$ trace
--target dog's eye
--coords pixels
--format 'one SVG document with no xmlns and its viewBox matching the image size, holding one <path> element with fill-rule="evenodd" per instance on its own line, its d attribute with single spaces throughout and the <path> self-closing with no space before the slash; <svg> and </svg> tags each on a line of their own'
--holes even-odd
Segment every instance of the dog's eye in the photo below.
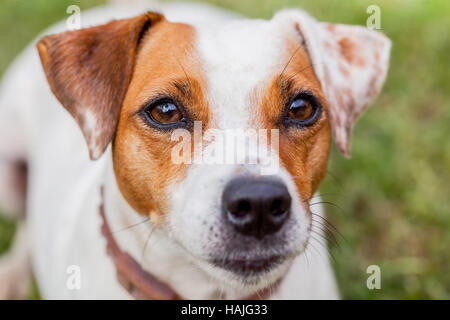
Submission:
<svg viewBox="0 0 450 320">
<path fill-rule="evenodd" d="M 288 112 L 288 117 L 291 119 L 297 120 L 304 121 L 310 118 L 313 113 L 314 110 L 310 102 L 305 100 L 306 99 L 298 98 L 293 101 L 289 107 Z"/>
<path fill-rule="evenodd" d="M 318 104 L 312 99 L 305 97 L 297 97 L 290 102 L 288 106 L 288 111 L 287 109 L 286 117 L 288 122 L 292 122 L 298 125 L 308 126 L 313 124 L 318 118 L 320 114 L 320 108 Z"/>
<path fill-rule="evenodd" d="M 158 105 L 152 108 L 151 112 L 151 116 L 155 121 L 160 123 L 163 124 L 169 124 L 174 123 L 180 120 L 181 120 L 182 116 L 181 113 L 176 106 L 172 103 L 168 102 L 164 102 L 164 103 Z"/>
<path fill-rule="evenodd" d="M 173 102 L 169 101 L 162 101 L 154 104 L 147 108 L 145 111 L 150 120 L 157 124 L 164 125 L 169 125 L 177 123 L 183 119 L 183 115 L 177 106 Z"/>
</svg>

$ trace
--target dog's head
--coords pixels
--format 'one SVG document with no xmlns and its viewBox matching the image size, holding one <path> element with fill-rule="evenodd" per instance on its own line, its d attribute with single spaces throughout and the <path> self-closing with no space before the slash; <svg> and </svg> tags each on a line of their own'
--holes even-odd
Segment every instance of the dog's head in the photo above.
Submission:
<svg viewBox="0 0 450 320">
<path fill-rule="evenodd" d="M 361 27 L 320 23 L 301 11 L 289 10 L 277 14 L 271 21 L 253 20 L 232 21 L 222 25 L 194 26 L 169 22 L 161 14 L 151 13 L 90 28 L 46 37 L 38 43 L 39 52 L 52 91 L 78 123 L 87 142 L 92 160 L 99 157 L 112 141 L 114 169 L 117 183 L 125 199 L 140 214 L 148 216 L 183 248 L 199 267 L 213 277 L 235 287 L 260 287 L 274 282 L 284 274 L 293 258 L 302 252 L 308 242 L 311 226 L 310 200 L 326 173 L 331 134 L 342 152 L 348 156 L 352 126 L 357 118 L 379 92 L 387 72 L 390 41 L 381 34 Z M 231 146 L 227 143 L 232 132 L 252 132 Z M 186 161 L 174 161 L 182 152 Z M 270 174 L 263 173 L 268 163 L 271 167 Z M 239 151 L 243 161 L 237 162 Z"/>
</svg>

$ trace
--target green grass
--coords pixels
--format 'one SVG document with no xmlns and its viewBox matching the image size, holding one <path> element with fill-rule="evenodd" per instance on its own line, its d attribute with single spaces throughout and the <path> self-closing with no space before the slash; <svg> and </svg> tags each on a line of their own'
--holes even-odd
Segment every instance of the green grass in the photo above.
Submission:
<svg viewBox="0 0 450 320">
<path fill-rule="evenodd" d="M 327 206 L 328 217 L 342 235 L 338 240 L 338 245 L 331 243 L 331 253 L 335 259 L 334 266 L 342 296 L 351 299 L 450 299 L 450 163 L 450 82 L 449 63 L 450 41 L 450 2 L 446 0 L 400 1 L 337 1 L 216 0 L 208 2 L 243 13 L 251 17 L 270 18 L 276 10 L 285 7 L 303 7 L 319 20 L 355 24 L 365 24 L 367 5 L 378 4 L 381 9 L 381 28 L 393 41 L 391 68 L 383 91 L 375 103 L 358 123 L 354 131 L 352 158 L 348 160 L 339 155 L 334 146 L 331 155 L 329 172 L 320 190 L 325 194 L 324 199 L 341 207 Z M 46 0 L 3 0 L 0 6 L 0 74 L 14 57 L 42 28 L 66 16 L 65 8 L 76 1 Z M 366 286 L 366 267 L 373 264 L 381 267 L 381 290 L 368 290 Z M 7 247 L 13 230 L 11 223 L 0 219 L 0 252 Z M 98 1 L 79 1 L 82 10 Z"/>
</svg>

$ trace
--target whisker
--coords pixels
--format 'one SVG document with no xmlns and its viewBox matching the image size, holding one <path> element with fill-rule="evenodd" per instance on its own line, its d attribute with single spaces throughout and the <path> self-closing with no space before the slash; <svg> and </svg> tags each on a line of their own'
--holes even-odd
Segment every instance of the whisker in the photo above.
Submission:
<svg viewBox="0 0 450 320">
<path fill-rule="evenodd" d="M 326 253 L 327 253 L 328 257 L 332 259 L 334 263 L 337 263 L 337 261 L 331 252 L 332 251 L 329 251 L 327 246 L 318 239 L 316 238 L 311 234 L 311 238 L 317 242 L 324 248 Z"/>
<path fill-rule="evenodd" d="M 339 232 L 335 226 L 324 217 L 313 212 L 311 212 L 311 213 L 313 217 L 317 217 L 321 219 L 320 221 L 318 220 L 312 219 L 312 220 L 321 224 L 328 228 L 332 228 L 329 230 L 335 232 L 339 233 Z"/>
<path fill-rule="evenodd" d="M 332 173 L 328 168 L 327 172 L 327 176 L 329 175 L 334 181 L 338 187 L 339 188 L 342 190 L 343 188 L 343 186 L 341 182 L 334 173 Z"/>
<path fill-rule="evenodd" d="M 279 77 L 281 77 L 284 73 L 294 57 L 300 49 L 303 46 L 300 44 L 293 53 L 284 67 Z"/>
<path fill-rule="evenodd" d="M 332 202 L 328 201 L 318 201 L 320 202 L 316 202 L 309 205 L 310 207 L 314 205 L 323 204 L 327 204 L 335 207 L 339 209 L 345 214 L 346 214 L 346 212 L 343 208 L 336 204 Z"/>
<path fill-rule="evenodd" d="M 314 195 L 308 199 L 304 200 L 305 201 L 309 201 L 315 198 L 323 197 L 325 196 L 329 196 L 334 195 L 332 196 L 337 196 L 346 197 L 342 194 L 338 193 L 319 193 Z"/>
<path fill-rule="evenodd" d="M 303 252 L 306 260 L 307 261 L 308 269 L 310 268 L 310 264 L 309 259 L 307 255 L 307 249 L 309 242 L 309 241 L 308 239 L 308 243 L 307 243 Z"/>
<path fill-rule="evenodd" d="M 317 235 L 321 239 L 325 241 L 325 248 L 329 249 L 328 248 L 328 240 L 325 235 L 320 233 L 315 230 L 311 230 L 311 233 Z"/>
<path fill-rule="evenodd" d="M 287 80 L 290 81 L 296 76 L 300 73 L 301 73 L 305 70 L 311 68 L 316 65 L 321 64 L 325 64 L 322 62 L 320 63 L 312 63 L 309 65 L 299 70 L 292 75 L 290 76 L 289 77 Z"/>
<path fill-rule="evenodd" d="M 325 217 L 319 215 L 315 213 L 311 212 L 314 215 L 312 216 L 316 216 L 320 218 L 325 222 L 328 227 L 332 228 L 333 232 L 337 234 L 348 246 L 349 244 L 349 242 L 348 241 L 340 231 Z"/>
<path fill-rule="evenodd" d="M 141 261 L 141 265 L 143 263 L 145 256 L 145 252 L 148 244 L 153 233 L 154 229 L 154 226 L 150 231 L 143 248 Z"/>
<path fill-rule="evenodd" d="M 321 226 L 323 227 L 322 230 L 326 235 L 328 240 L 328 237 L 331 237 L 331 239 L 336 246 L 339 247 L 340 244 L 339 244 L 337 239 L 334 233 L 331 229 L 329 229 L 327 225 L 323 224 L 317 220 L 312 220 L 317 223 Z"/>
<path fill-rule="evenodd" d="M 315 246 L 313 241 L 310 241 L 309 240 L 308 247 L 310 247 L 312 249 L 311 253 L 314 252 L 314 256 L 315 256 L 317 260 L 318 257 L 318 261 L 322 261 L 323 255 L 319 249 Z M 311 237 L 310 236 L 311 240 L 315 239 L 312 237 Z"/>
<path fill-rule="evenodd" d="M 128 226 L 115 231 L 111 231 L 110 234 L 116 234 L 116 233 L 124 231 L 132 228 L 147 222 L 151 219 L 147 218 L 139 222 Z"/>
<path fill-rule="evenodd" d="M 177 58 L 177 62 L 181 68 L 186 78 L 186 81 L 187 79 L 189 85 L 192 86 L 190 79 L 187 74 L 183 66 L 179 60 Z"/>
</svg>

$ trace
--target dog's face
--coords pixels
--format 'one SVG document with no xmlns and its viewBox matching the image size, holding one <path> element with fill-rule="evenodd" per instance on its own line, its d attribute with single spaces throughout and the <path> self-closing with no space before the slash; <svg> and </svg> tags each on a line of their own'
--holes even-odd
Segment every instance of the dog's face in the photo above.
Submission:
<svg viewBox="0 0 450 320">
<path fill-rule="evenodd" d="M 311 219 L 308 202 L 325 174 L 330 138 L 326 103 L 305 49 L 300 47 L 295 34 L 288 34 L 277 24 L 265 21 L 242 21 L 221 27 L 198 30 L 185 25 L 163 22 L 152 29 L 153 35 L 144 38 L 136 60 L 135 70 L 123 104 L 113 147 L 114 167 L 120 189 L 134 209 L 143 214 L 161 217 L 160 225 L 212 275 L 219 279 L 237 283 L 257 283 L 262 277 L 277 276 L 286 264 L 303 249 L 307 242 Z M 256 160 L 242 163 L 196 163 L 195 147 L 190 148 L 192 164 L 177 164 L 172 158 L 174 149 L 179 142 L 172 139 L 173 130 L 184 129 L 193 137 L 195 128 L 194 121 L 201 122 L 200 130 L 203 137 L 208 130 L 256 129 L 279 130 L 279 152 L 270 156 L 280 158 L 269 162 L 281 164 L 270 176 L 261 174 L 265 154 L 247 154 Z M 201 152 L 203 158 L 220 144 L 217 138 L 212 141 L 204 141 Z M 224 158 L 236 149 L 224 148 Z M 259 148 L 270 148 L 270 137 L 265 145 L 258 144 Z"/>
<path fill-rule="evenodd" d="M 279 14 L 270 21 L 243 20 L 215 26 L 199 27 L 167 22 L 161 15 L 150 13 L 139 17 L 112 22 L 106 25 L 44 38 L 38 46 L 46 73 L 53 91 L 78 122 L 87 140 L 92 158 L 98 158 L 112 140 L 114 169 L 119 188 L 127 201 L 140 214 L 147 216 L 182 247 L 193 262 L 214 278 L 233 287 L 262 287 L 274 282 L 284 274 L 293 258 L 302 252 L 308 242 L 312 219 L 309 203 L 325 174 L 330 143 L 330 126 L 340 149 L 348 155 L 351 126 L 356 118 L 380 89 L 386 73 L 389 41 L 381 35 L 361 28 L 320 24 L 300 11 L 289 11 Z M 231 131 L 241 134 L 244 130 L 258 130 L 267 136 L 248 136 L 229 145 Z M 178 137 L 185 138 L 183 151 L 191 161 L 175 162 L 174 151 L 180 146 Z M 242 162 L 225 160 L 236 159 L 243 150 Z M 270 175 L 264 172 L 268 163 L 271 167 Z M 222 160 L 210 162 L 206 159 Z"/>
</svg>

